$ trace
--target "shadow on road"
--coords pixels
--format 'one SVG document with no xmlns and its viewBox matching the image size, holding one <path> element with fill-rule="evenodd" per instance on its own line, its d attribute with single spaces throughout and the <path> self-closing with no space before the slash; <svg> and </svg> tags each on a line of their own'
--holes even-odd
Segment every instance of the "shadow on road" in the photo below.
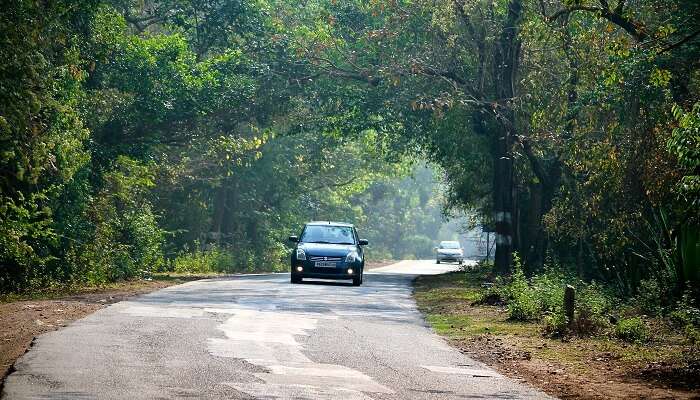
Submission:
<svg viewBox="0 0 700 400">
<path fill-rule="evenodd" d="M 305 278 L 302 282 L 302 284 L 318 285 L 337 286 L 352 286 L 352 282 L 339 281 L 319 280 L 312 280 L 314 281 L 306 280 L 310 278 Z"/>
<path fill-rule="evenodd" d="M 254 310 L 323 313 L 333 313 L 343 315 L 363 314 L 376 320 L 387 322 L 423 323 L 418 314 L 407 312 L 413 305 L 409 283 L 413 276 L 385 273 L 374 273 L 365 275 L 363 286 L 353 287 L 352 282 L 321 280 L 304 280 L 302 284 L 290 284 L 288 274 L 249 275 L 226 277 L 204 280 L 171 287 L 129 300 L 131 306 L 153 308 L 154 313 L 162 307 L 176 309 L 193 307 L 198 308 L 225 309 L 229 308 Z"/>
</svg>

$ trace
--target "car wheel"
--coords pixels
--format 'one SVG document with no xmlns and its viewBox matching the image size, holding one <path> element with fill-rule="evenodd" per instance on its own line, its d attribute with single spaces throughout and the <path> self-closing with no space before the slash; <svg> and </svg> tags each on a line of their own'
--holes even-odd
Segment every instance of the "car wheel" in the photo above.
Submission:
<svg viewBox="0 0 700 400">
<path fill-rule="evenodd" d="M 293 284 L 297 284 L 302 283 L 302 278 L 297 276 L 291 275 L 291 283 Z"/>
<path fill-rule="evenodd" d="M 441 262 L 438 258 L 436 261 L 437 264 L 440 264 Z"/>
<path fill-rule="evenodd" d="M 354 277 L 353 280 L 353 286 L 360 286 L 362 283 L 362 275 L 358 276 L 360 277 Z"/>
</svg>

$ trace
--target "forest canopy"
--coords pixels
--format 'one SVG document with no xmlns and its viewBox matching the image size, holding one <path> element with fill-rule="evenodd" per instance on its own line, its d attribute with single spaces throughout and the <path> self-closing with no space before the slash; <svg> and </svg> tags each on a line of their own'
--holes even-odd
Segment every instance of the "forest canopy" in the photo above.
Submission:
<svg viewBox="0 0 700 400">
<path fill-rule="evenodd" d="M 21 292 L 59 285 L 96 284 L 139 277 L 158 271 L 243 271 L 280 269 L 289 255 L 284 238 L 310 219 L 348 220 L 366 231 L 376 258 L 428 257 L 444 216 L 468 214 L 497 233 L 495 272 L 510 274 L 516 252 L 528 274 L 552 267 L 574 272 L 580 279 L 604 281 L 629 296 L 653 284 L 659 299 L 678 297 L 685 289 L 697 290 L 700 272 L 700 4 L 694 0 L 409 0 L 187 0 L 135 1 L 129 0 L 47 1 L 19 0 L 4 4 L 0 25 L 0 292 Z"/>
</svg>

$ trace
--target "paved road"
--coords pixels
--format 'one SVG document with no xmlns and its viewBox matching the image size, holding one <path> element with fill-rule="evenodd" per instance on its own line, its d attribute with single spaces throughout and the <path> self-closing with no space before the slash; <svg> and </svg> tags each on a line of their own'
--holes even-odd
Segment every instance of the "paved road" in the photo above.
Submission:
<svg viewBox="0 0 700 400">
<path fill-rule="evenodd" d="M 105 308 L 61 330 L 38 337 L 34 346 L 16 365 L 17 371 L 7 378 L 2 399 L 163 399 L 186 398 L 237 399 L 404 399 L 547 398 L 544 394 L 505 378 L 453 349 L 426 327 L 412 300 L 410 282 L 416 274 L 440 273 L 451 267 L 426 261 L 404 262 L 367 273 L 363 287 L 332 283 L 289 285 L 287 274 L 248 276 L 198 281 L 168 288 Z"/>
</svg>

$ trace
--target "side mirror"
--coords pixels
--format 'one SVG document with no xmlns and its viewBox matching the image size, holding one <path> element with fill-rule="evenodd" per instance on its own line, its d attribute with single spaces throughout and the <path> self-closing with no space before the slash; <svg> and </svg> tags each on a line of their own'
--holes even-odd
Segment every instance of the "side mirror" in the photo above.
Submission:
<svg viewBox="0 0 700 400">
<path fill-rule="evenodd" d="M 289 236 L 288 240 L 291 242 L 298 242 L 299 240 L 297 236 Z"/>
<path fill-rule="evenodd" d="M 363 245 L 367 245 L 369 244 L 368 240 L 364 239 L 360 239 L 358 243 L 362 246 Z"/>
</svg>

